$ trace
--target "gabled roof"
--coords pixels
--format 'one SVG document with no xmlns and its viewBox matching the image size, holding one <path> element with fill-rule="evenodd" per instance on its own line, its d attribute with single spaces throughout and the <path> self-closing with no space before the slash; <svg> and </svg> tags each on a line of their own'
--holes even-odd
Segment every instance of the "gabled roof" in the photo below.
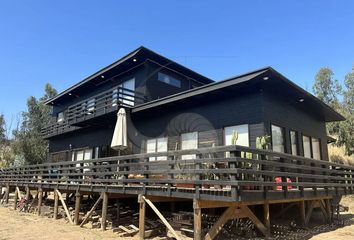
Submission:
<svg viewBox="0 0 354 240">
<path fill-rule="evenodd" d="M 119 67 L 119 71 L 124 71 L 138 65 L 147 60 L 152 61 L 161 65 L 175 70 L 181 73 L 186 75 L 191 78 L 204 84 L 212 83 L 212 80 L 204 76 L 165 57 L 143 46 L 139 47 L 118 60 L 111 64 L 105 67 L 65 90 L 53 98 L 46 101 L 45 104 L 52 103 L 66 95 L 81 88 L 95 80 L 99 78 L 106 73 L 111 70 Z"/>
<path fill-rule="evenodd" d="M 221 81 L 215 82 L 193 89 L 148 102 L 133 108 L 132 112 L 137 112 L 165 105 L 166 104 L 188 99 L 199 95 L 208 97 L 208 94 L 217 91 L 221 91 L 224 89 L 241 87 L 243 84 L 251 82 L 259 82 L 265 85 L 266 84 L 275 88 L 282 88 L 286 91 L 289 91 L 289 97 L 292 96 L 292 101 L 296 103 L 303 102 L 308 105 L 312 112 L 316 114 L 321 115 L 326 122 L 339 121 L 346 120 L 343 116 L 334 110 L 329 106 L 310 93 L 300 87 L 275 70 L 271 67 L 265 67 L 260 69 L 240 75 Z M 263 81 L 267 79 L 270 80 Z"/>
</svg>

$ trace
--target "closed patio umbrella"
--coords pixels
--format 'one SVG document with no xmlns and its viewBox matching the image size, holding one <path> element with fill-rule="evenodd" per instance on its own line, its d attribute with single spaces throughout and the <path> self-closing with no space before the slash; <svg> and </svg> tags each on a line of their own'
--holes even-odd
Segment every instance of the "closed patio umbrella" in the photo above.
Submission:
<svg viewBox="0 0 354 240">
<path fill-rule="evenodd" d="M 123 150 L 127 148 L 128 147 L 127 142 L 127 129 L 126 112 L 124 108 L 120 108 L 117 114 L 117 121 L 115 127 L 113 136 L 111 144 L 111 148 L 115 149 L 116 150 Z"/>
</svg>

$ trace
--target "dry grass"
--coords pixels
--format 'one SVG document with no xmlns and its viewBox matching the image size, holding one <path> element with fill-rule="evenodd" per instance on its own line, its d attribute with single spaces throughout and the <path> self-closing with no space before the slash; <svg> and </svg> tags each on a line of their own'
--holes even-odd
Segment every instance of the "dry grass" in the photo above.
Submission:
<svg viewBox="0 0 354 240">
<path fill-rule="evenodd" d="M 331 162 L 343 164 L 348 165 L 354 165 L 354 157 L 346 155 L 346 151 L 344 146 L 340 147 L 338 147 L 334 145 L 329 145 L 328 149 L 329 157 Z"/>
</svg>

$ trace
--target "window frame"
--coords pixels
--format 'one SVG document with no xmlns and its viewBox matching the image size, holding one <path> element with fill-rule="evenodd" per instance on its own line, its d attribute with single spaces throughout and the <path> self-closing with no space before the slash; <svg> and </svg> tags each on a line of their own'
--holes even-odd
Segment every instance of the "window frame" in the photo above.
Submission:
<svg viewBox="0 0 354 240">
<path fill-rule="evenodd" d="M 311 145 L 311 150 L 312 154 L 311 154 L 313 159 L 317 160 L 321 160 L 322 158 L 322 152 L 321 143 L 321 139 L 318 137 L 310 137 L 311 141 L 310 139 Z M 315 158 L 314 153 L 313 140 L 315 139 L 319 140 L 318 141 L 319 158 L 317 158 L 319 159 Z"/>
<path fill-rule="evenodd" d="M 168 137 L 159 137 L 157 138 L 152 138 L 148 139 L 145 141 L 145 145 L 146 153 L 153 153 L 166 152 L 164 151 L 159 151 L 158 144 L 159 140 L 164 139 L 166 139 L 166 151 L 168 151 Z M 154 157 L 149 157 L 149 161 L 165 161 L 167 160 L 167 156 L 158 156 Z M 154 151 L 152 152 L 148 152 L 148 142 L 150 141 L 154 141 Z"/>
<path fill-rule="evenodd" d="M 310 158 L 313 159 L 312 149 L 312 145 L 311 136 L 306 134 L 302 133 L 302 137 L 301 138 L 303 151 L 302 156 L 306 158 Z M 305 156 L 305 148 L 304 141 L 304 137 L 308 137 L 309 139 L 310 155 L 310 157 Z"/>
<path fill-rule="evenodd" d="M 65 117 L 65 111 L 61 111 L 57 113 L 56 116 L 56 122 L 60 124 L 65 122 L 66 115 Z M 59 118 L 59 115 L 62 114 L 62 118 Z M 60 120 L 61 119 L 63 120 Z"/>
<path fill-rule="evenodd" d="M 242 126 L 246 125 L 247 127 L 247 135 L 248 141 L 247 144 L 249 145 L 244 147 L 250 147 L 251 142 L 250 141 L 250 127 L 248 123 L 244 123 L 246 124 L 241 124 L 226 126 L 224 126 L 222 130 L 223 130 L 223 145 L 226 146 L 230 146 L 231 144 L 230 145 L 226 145 L 226 130 L 227 128 L 231 128 L 235 127 Z M 241 145 L 239 146 L 243 146 L 245 145 Z"/>
</svg>

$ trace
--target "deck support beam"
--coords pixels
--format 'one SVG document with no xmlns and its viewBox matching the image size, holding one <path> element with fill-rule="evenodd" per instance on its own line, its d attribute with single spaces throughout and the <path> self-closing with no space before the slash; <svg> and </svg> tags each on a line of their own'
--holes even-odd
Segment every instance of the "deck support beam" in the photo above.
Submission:
<svg viewBox="0 0 354 240">
<path fill-rule="evenodd" d="M 54 191 L 54 211 L 53 218 L 56 219 L 58 218 L 58 214 L 59 200 L 59 196 L 56 189 Z"/>
<path fill-rule="evenodd" d="M 107 192 L 103 192 L 103 197 L 102 208 L 101 225 L 101 230 L 105 231 L 106 229 L 107 212 L 108 208 L 108 194 Z"/>
<path fill-rule="evenodd" d="M 318 199 L 320 200 L 314 200 L 310 201 L 310 203 L 306 216 L 305 221 L 305 225 L 308 225 L 309 222 L 314 208 L 320 208 L 327 223 L 329 223 L 331 220 L 330 204 L 329 206 L 330 201 L 327 199 L 323 199 L 325 200 Z"/>
<path fill-rule="evenodd" d="M 16 210 L 17 208 L 17 204 L 19 197 L 18 187 L 16 187 L 14 197 L 13 209 Z"/>
<path fill-rule="evenodd" d="M 194 199 L 193 202 L 194 220 L 194 240 L 201 240 L 202 238 L 202 234 L 201 232 L 202 226 L 201 209 L 199 205 L 199 201 L 196 199 Z"/>
<path fill-rule="evenodd" d="M 268 230 L 264 225 L 254 214 L 249 208 L 249 207 L 245 205 L 241 205 L 240 207 L 228 207 L 221 216 L 211 228 L 205 237 L 205 240 L 213 240 L 221 230 L 226 223 L 230 220 L 232 219 L 245 218 L 249 218 L 255 225 L 258 229 L 260 231 L 264 234 L 263 235 L 267 236 L 267 232 Z"/>
<path fill-rule="evenodd" d="M 305 201 L 303 200 L 299 202 L 299 206 L 300 216 L 301 222 L 305 227 L 306 223 L 306 208 Z"/>
<path fill-rule="evenodd" d="M 40 187 L 40 189 L 38 189 L 38 205 L 37 209 L 38 207 L 37 213 L 39 217 L 41 214 L 41 210 L 43 198 L 43 191 Z"/>
<path fill-rule="evenodd" d="M 30 189 L 27 185 L 25 189 L 26 189 L 25 197 L 26 201 L 28 201 L 30 197 L 31 192 L 30 194 Z"/>
<path fill-rule="evenodd" d="M 88 220 L 91 216 L 92 214 L 95 210 L 103 198 L 103 192 L 98 199 L 90 210 L 85 216 L 83 220 L 80 225 L 81 228 Z"/>
<path fill-rule="evenodd" d="M 55 189 L 57 190 L 55 190 L 58 195 L 64 209 L 68 219 L 71 224 L 74 224 L 70 214 L 67 207 L 63 197 L 59 190 Z"/>
<path fill-rule="evenodd" d="M 266 201 L 263 205 L 263 222 L 267 230 L 266 232 L 266 234 L 267 232 L 266 237 L 269 237 L 270 235 L 270 229 L 271 225 L 270 222 L 270 218 L 269 203 L 267 202 Z"/>
<path fill-rule="evenodd" d="M 6 186 L 5 201 L 5 203 L 8 204 L 9 202 L 10 187 L 8 183 Z"/>
<path fill-rule="evenodd" d="M 139 210 L 139 239 L 142 240 L 145 238 L 145 220 L 146 208 L 146 204 L 144 200 L 143 198 L 142 200 L 142 195 L 140 195 L 138 196 Z"/>
<path fill-rule="evenodd" d="M 75 208 L 74 219 L 74 223 L 75 225 L 79 225 L 79 218 L 80 208 L 81 200 L 81 196 L 80 192 L 77 191 L 75 195 Z"/>
</svg>

